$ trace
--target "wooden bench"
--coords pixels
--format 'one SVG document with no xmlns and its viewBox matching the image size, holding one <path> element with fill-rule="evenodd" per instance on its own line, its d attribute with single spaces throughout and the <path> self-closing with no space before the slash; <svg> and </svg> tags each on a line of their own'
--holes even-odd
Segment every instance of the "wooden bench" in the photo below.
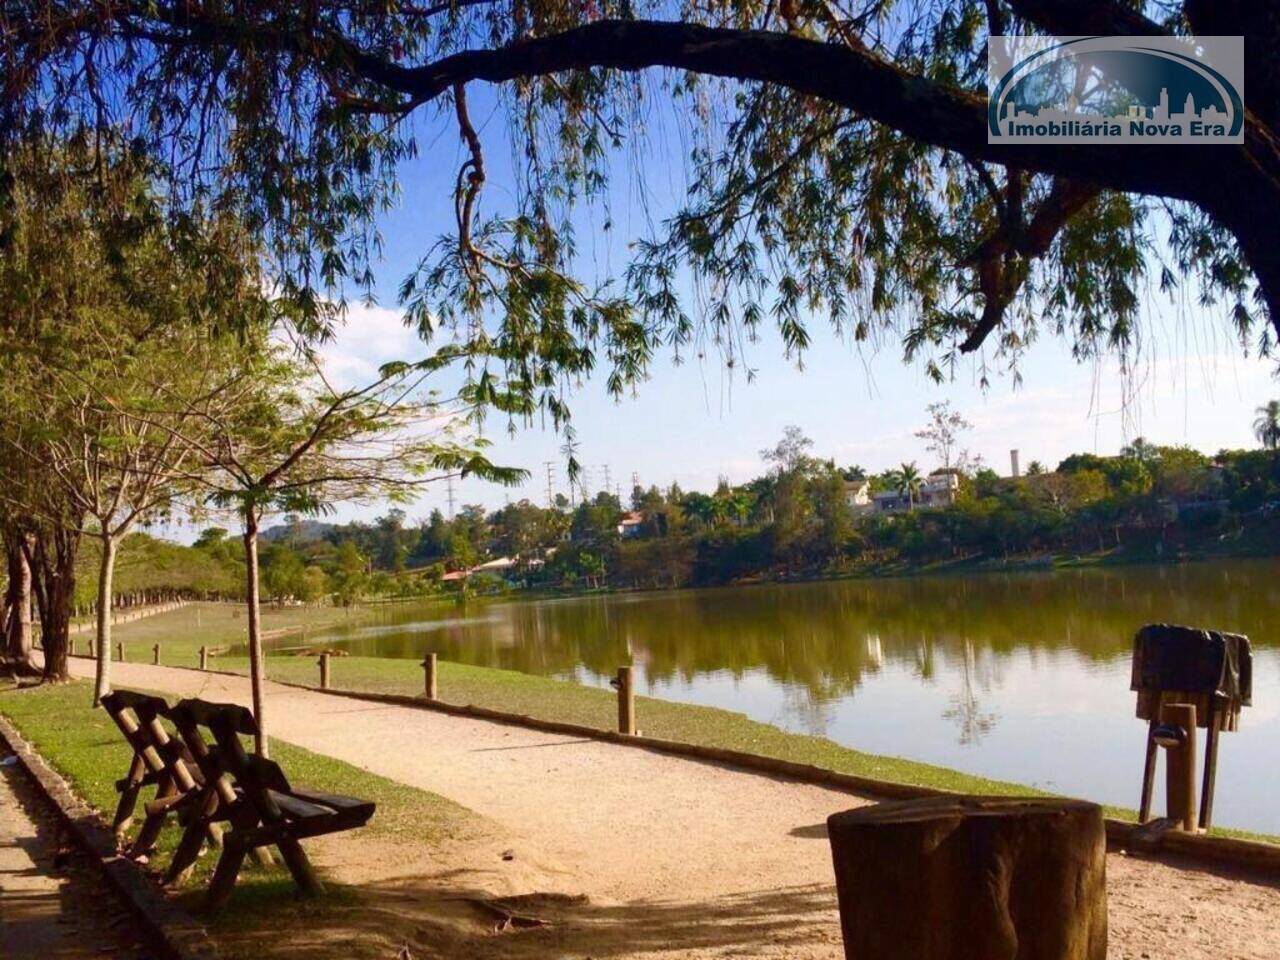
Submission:
<svg viewBox="0 0 1280 960">
<path fill-rule="evenodd" d="M 230 829 L 222 835 L 222 851 L 209 889 L 208 900 L 211 910 L 221 907 L 230 895 L 246 855 L 253 850 L 275 845 L 302 893 L 317 896 L 323 889 L 300 843 L 303 839 L 351 829 L 365 824 L 374 813 L 375 803 L 291 786 L 278 763 L 247 753 L 240 738 L 257 735 L 257 724 L 251 712 L 243 707 L 191 699 L 181 701 L 169 711 L 169 717 L 201 769 L 204 784 L 169 872 L 174 879 L 194 863 L 206 826 L 217 821 L 229 821 Z M 205 729 L 212 734 L 212 744 L 203 737 Z"/>
<path fill-rule="evenodd" d="M 143 806 L 146 816 L 140 832 L 127 851 L 129 857 L 149 852 L 158 838 L 168 813 L 177 808 L 200 787 L 201 778 L 193 758 L 181 740 L 171 738 L 160 719 L 168 714 L 168 704 L 161 698 L 126 690 L 115 690 L 102 698 L 102 705 L 132 748 L 133 754 L 127 774 L 115 784 L 120 797 L 113 820 L 113 828 L 118 838 L 122 838 L 132 822 L 143 788 L 156 786 L 154 799 Z"/>
</svg>

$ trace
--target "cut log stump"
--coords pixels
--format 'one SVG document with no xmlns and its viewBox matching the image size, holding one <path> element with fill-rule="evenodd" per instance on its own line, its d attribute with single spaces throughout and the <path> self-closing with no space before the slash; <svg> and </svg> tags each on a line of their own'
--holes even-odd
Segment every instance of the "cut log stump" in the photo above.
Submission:
<svg viewBox="0 0 1280 960">
<path fill-rule="evenodd" d="M 833 815 L 828 819 L 846 960 L 1106 960 L 1105 824 L 1100 806 L 1082 801 L 993 797 L 951 796 L 882 803 Z"/>
</svg>

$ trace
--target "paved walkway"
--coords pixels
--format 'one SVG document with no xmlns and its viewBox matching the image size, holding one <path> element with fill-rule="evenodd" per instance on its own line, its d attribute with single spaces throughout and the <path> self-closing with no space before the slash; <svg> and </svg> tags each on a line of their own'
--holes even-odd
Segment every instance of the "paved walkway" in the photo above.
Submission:
<svg viewBox="0 0 1280 960">
<path fill-rule="evenodd" d="M 110 956 L 127 960 L 145 955 L 130 938 L 128 919 L 115 899 L 78 855 L 60 848 L 48 814 L 38 803 L 33 790 L 17 767 L 0 766 L 0 957 L 4 960 L 58 960 Z"/>
<path fill-rule="evenodd" d="M 774 955 L 836 958 L 839 952 L 825 820 L 830 813 L 869 801 L 851 794 L 613 744 L 411 708 L 370 703 L 269 684 L 266 706 L 273 736 L 449 798 L 497 822 L 509 834 L 518 857 L 538 864 L 546 881 L 563 892 L 588 893 L 593 903 L 680 905 L 688 909 L 668 912 L 673 924 L 645 931 L 656 940 L 688 933 L 721 904 L 728 911 L 751 909 L 780 921 L 805 899 L 810 916 L 805 935 Z M 1109 862 L 1112 958 L 1162 957 L 1269 960 L 1280 956 L 1280 890 L 1234 878 L 1113 855 Z M 128 663 L 113 665 L 118 685 L 248 704 L 250 687 L 244 678 Z M 72 670 L 86 676 L 93 663 L 76 659 Z"/>
</svg>

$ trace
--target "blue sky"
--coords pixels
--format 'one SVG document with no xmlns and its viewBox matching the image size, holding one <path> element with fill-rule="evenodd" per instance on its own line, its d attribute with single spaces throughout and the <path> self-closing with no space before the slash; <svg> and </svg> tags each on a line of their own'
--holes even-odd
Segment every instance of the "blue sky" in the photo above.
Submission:
<svg viewBox="0 0 1280 960">
<path fill-rule="evenodd" d="M 676 365 L 664 354 L 634 398 L 614 404 L 598 379 L 582 384 L 573 404 L 580 456 L 594 490 L 603 485 L 604 465 L 626 496 L 634 473 L 642 483 L 710 489 L 721 474 L 740 482 L 762 472 L 759 450 L 774 443 L 788 424 L 799 425 L 815 442 L 815 454 L 878 471 L 910 460 L 934 467 L 914 432 L 924 424 L 926 404 L 947 399 L 976 426 L 963 443 L 1001 473 L 1007 472 L 1010 448 L 1019 448 L 1024 465 L 1035 458 L 1050 466 L 1072 451 L 1111 453 L 1138 434 L 1160 443 L 1186 443 L 1204 450 L 1255 445 L 1250 430 L 1255 407 L 1280 394 L 1272 362 L 1247 357 L 1219 319 L 1153 291 L 1146 301 L 1143 355 L 1128 375 L 1112 360 L 1084 366 L 1073 360 L 1067 344 L 1046 334 L 1021 362 L 1022 386 L 1003 375 L 982 390 L 976 363 L 958 369 L 953 383 L 933 384 L 918 365 L 904 365 L 897 342 L 875 350 L 840 341 L 821 317 L 812 318 L 813 345 L 800 366 L 785 357 L 777 338 L 767 334 L 750 352 L 755 381 L 727 373 L 713 360 Z M 379 306 L 352 304 L 346 325 L 323 352 L 332 371 L 351 382 L 369 377 L 382 361 L 420 357 L 425 349 L 401 323 L 394 296 L 399 282 L 440 233 L 453 228 L 452 188 L 462 156 L 448 116 L 416 118 L 420 156 L 401 168 L 402 202 L 379 221 L 386 252 L 377 269 Z M 619 275 L 626 262 L 626 245 L 671 212 L 687 181 L 688 116 L 660 109 L 652 111 L 644 136 L 620 155 L 607 213 L 615 228 L 607 235 L 598 229 L 607 212 L 600 207 L 584 210 L 579 220 L 581 276 L 598 279 Z M 471 480 L 455 485 L 456 502 L 500 506 L 508 497 L 546 502 L 546 461 L 552 461 L 557 492 L 567 492 L 560 436 L 537 426 L 510 438 L 496 417 L 488 430 L 494 459 L 532 471 L 526 487 L 509 491 Z M 511 210 L 513 152 L 491 94 L 473 83 L 470 111 L 485 143 L 489 180 L 481 203 L 488 212 Z M 447 503 L 444 485 L 430 489 L 407 511 L 414 520 Z M 336 519 L 371 518 L 383 511 L 370 506 L 338 508 Z M 642 170 L 640 182 L 627 173 Z"/>
</svg>

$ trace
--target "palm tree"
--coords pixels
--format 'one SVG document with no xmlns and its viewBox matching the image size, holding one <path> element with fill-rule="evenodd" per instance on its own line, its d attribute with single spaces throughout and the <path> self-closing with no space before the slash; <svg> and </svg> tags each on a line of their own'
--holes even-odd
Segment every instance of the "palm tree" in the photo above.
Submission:
<svg viewBox="0 0 1280 960">
<path fill-rule="evenodd" d="M 1256 412 L 1258 416 L 1253 425 L 1254 431 L 1259 441 L 1266 449 L 1273 450 L 1280 448 L 1280 400 L 1271 400 L 1264 406 L 1257 408 Z"/>
<path fill-rule="evenodd" d="M 915 499 L 922 487 L 922 478 L 915 462 L 903 463 L 899 469 L 891 474 L 891 480 L 894 484 L 899 494 L 907 497 L 909 513 L 914 509 Z"/>
</svg>

